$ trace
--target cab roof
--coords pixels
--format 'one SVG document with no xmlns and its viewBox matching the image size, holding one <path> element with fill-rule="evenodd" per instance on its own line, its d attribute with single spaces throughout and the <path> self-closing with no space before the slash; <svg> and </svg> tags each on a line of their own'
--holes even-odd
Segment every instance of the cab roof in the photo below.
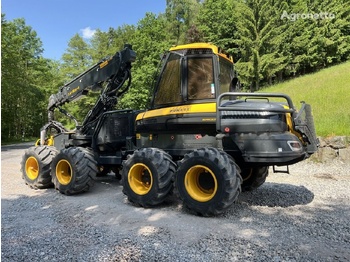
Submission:
<svg viewBox="0 0 350 262">
<path fill-rule="evenodd" d="M 233 61 L 232 56 L 222 52 L 221 51 L 218 47 L 212 44 L 208 43 L 192 43 L 190 44 L 181 45 L 175 46 L 170 48 L 170 51 L 182 50 L 187 49 L 211 49 L 214 54 L 218 55 L 223 58 L 224 58 L 232 63 L 233 63 Z"/>
</svg>

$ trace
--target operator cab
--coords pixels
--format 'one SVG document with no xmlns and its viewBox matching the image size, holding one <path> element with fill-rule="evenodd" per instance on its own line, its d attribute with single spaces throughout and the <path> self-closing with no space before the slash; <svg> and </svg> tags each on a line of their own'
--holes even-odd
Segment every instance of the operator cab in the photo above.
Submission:
<svg viewBox="0 0 350 262">
<path fill-rule="evenodd" d="M 219 94 L 226 92 L 233 91 L 233 87 L 237 81 L 233 68 L 233 62 L 232 57 L 219 52 L 218 47 L 210 44 L 202 43 L 196 43 L 192 44 L 182 45 L 171 48 L 169 52 L 164 56 L 164 60 L 157 83 L 152 103 L 152 108 L 159 108 L 174 105 L 180 105 L 196 103 L 213 102 Z"/>
<path fill-rule="evenodd" d="M 199 128 L 206 133 L 215 131 L 216 103 L 216 99 L 220 94 L 234 90 L 237 80 L 233 67 L 233 61 L 231 57 L 219 51 L 218 47 L 210 44 L 202 43 L 194 43 L 192 44 L 182 45 L 171 48 L 164 56 L 162 65 L 152 101 L 150 110 L 139 114 L 136 119 L 136 131 L 141 133 L 146 132 L 155 132 L 162 131 L 192 133 Z"/>
</svg>

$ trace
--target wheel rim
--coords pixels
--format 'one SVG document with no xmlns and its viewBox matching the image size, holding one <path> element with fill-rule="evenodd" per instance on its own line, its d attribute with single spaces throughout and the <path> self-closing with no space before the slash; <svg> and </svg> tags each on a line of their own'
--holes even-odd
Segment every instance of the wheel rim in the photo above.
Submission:
<svg viewBox="0 0 350 262">
<path fill-rule="evenodd" d="M 218 185 L 216 177 L 212 171 L 208 167 L 200 165 L 197 165 L 190 168 L 187 172 L 185 176 L 184 183 L 185 181 L 185 187 L 188 193 L 191 197 L 197 201 L 202 202 L 206 202 L 212 199 L 216 194 Z"/>
<path fill-rule="evenodd" d="M 36 180 L 39 174 L 39 164 L 36 158 L 34 157 L 30 157 L 26 160 L 25 167 L 27 177 L 31 180 Z"/>
<path fill-rule="evenodd" d="M 144 195 L 148 193 L 151 189 L 153 184 L 153 180 L 152 173 L 149 168 L 145 165 L 141 163 L 137 163 L 139 164 L 134 164 L 130 169 L 129 173 L 128 174 L 128 180 L 130 187 L 133 191 L 135 193 L 139 195 Z"/>
<path fill-rule="evenodd" d="M 61 160 L 57 163 L 56 168 L 56 176 L 60 184 L 64 185 L 68 185 L 71 181 L 72 177 L 72 168 L 70 164 L 67 160 Z"/>
</svg>

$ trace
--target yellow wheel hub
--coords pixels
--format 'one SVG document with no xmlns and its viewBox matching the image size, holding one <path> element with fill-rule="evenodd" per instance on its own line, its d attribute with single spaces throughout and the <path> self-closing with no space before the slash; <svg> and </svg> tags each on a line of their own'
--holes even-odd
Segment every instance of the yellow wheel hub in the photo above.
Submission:
<svg viewBox="0 0 350 262">
<path fill-rule="evenodd" d="M 36 180 L 39 174 L 39 164 L 36 158 L 32 156 L 26 160 L 25 166 L 25 170 L 27 177 L 31 180 Z"/>
<path fill-rule="evenodd" d="M 212 171 L 208 167 L 200 165 L 197 165 L 190 168 L 187 172 L 184 179 L 185 187 L 188 194 L 195 200 L 201 202 L 206 202 L 210 200 L 215 196 L 217 191 L 218 185 L 216 177 Z"/>
<path fill-rule="evenodd" d="M 56 166 L 56 176 L 60 184 L 64 185 L 68 185 L 71 181 L 72 177 L 72 168 L 70 164 L 67 160 L 62 159 L 62 160 L 59 161 Z"/>
<path fill-rule="evenodd" d="M 148 193 L 151 189 L 153 184 L 153 179 L 152 174 L 149 168 L 145 165 L 141 163 L 137 163 L 132 166 L 129 171 L 128 176 L 128 182 L 133 192 L 139 195 L 144 195 Z"/>
</svg>

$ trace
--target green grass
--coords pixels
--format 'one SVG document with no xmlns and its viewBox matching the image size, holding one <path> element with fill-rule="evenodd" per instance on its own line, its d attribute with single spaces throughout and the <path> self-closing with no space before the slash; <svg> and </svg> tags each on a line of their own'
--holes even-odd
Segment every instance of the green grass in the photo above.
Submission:
<svg viewBox="0 0 350 262">
<path fill-rule="evenodd" d="M 272 92 L 285 93 L 291 97 L 296 107 L 300 109 L 299 102 L 302 101 L 311 104 L 316 128 L 317 135 L 325 137 L 328 136 L 336 136 L 343 135 L 350 136 L 350 61 L 325 69 L 313 74 L 307 75 L 279 84 L 268 87 L 263 89 L 262 92 Z"/>
</svg>

